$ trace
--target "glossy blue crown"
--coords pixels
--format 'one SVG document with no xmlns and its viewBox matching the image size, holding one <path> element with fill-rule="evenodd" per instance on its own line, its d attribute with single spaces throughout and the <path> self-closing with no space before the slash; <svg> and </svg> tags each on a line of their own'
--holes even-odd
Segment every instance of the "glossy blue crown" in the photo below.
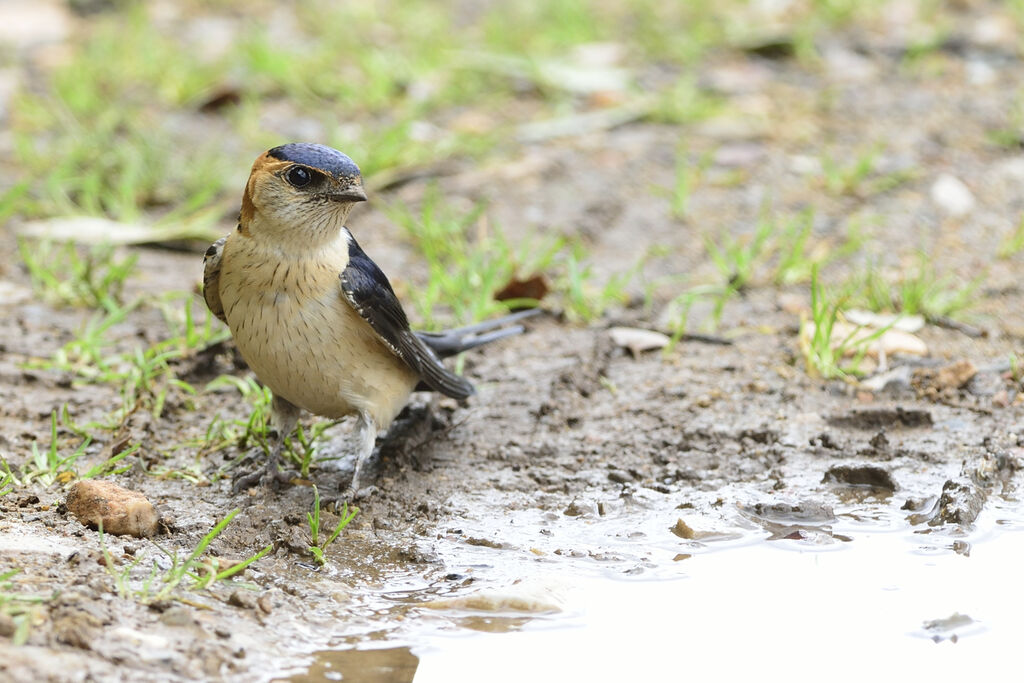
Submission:
<svg viewBox="0 0 1024 683">
<path fill-rule="evenodd" d="M 329 174 L 336 178 L 360 176 L 360 171 L 357 165 L 346 155 L 328 146 L 310 143 L 292 143 L 269 149 L 268 155 L 279 160 L 302 164 Z"/>
</svg>

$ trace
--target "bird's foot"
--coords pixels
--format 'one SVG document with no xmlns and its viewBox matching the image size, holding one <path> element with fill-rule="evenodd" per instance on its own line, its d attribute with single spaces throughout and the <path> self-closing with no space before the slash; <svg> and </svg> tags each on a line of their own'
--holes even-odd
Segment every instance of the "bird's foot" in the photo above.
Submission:
<svg viewBox="0 0 1024 683">
<path fill-rule="evenodd" d="M 346 494 L 349 500 L 355 501 L 367 499 L 379 493 L 379 488 L 375 485 L 363 486 L 357 490 L 350 487 Z"/>
<path fill-rule="evenodd" d="M 350 509 L 356 501 L 365 500 L 379 493 L 379 488 L 374 485 L 370 485 L 361 488 L 357 491 L 349 487 L 344 492 L 334 495 L 320 496 L 320 502 L 322 507 L 326 509 L 332 506 L 336 512 L 340 512 L 343 506 L 347 505 Z"/>
<path fill-rule="evenodd" d="M 275 461 L 269 461 L 266 467 L 247 473 L 240 473 L 233 479 L 232 488 L 232 493 L 238 493 L 253 487 L 258 484 L 277 491 L 284 485 L 290 485 L 292 481 L 300 476 L 298 472 L 291 470 L 279 470 Z"/>
</svg>

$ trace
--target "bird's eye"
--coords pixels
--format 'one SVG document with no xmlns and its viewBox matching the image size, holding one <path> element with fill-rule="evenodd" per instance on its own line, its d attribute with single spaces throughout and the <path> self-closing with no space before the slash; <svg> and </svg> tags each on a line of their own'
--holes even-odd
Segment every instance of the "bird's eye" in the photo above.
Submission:
<svg viewBox="0 0 1024 683">
<path fill-rule="evenodd" d="M 294 187 L 299 188 L 307 186 L 312 180 L 312 175 L 308 169 L 299 166 L 295 166 L 288 170 L 285 175 L 285 179 Z"/>
</svg>

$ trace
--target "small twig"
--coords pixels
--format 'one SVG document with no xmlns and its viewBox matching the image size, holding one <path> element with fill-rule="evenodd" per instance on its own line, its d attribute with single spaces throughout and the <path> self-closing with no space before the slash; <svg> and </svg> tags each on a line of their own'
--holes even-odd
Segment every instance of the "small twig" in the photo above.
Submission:
<svg viewBox="0 0 1024 683">
<path fill-rule="evenodd" d="M 965 410 L 984 416 L 990 416 L 994 415 L 994 410 L 979 406 L 971 405 L 965 402 L 958 401 L 951 399 L 937 397 L 932 400 L 939 404 L 956 409 Z"/>
<path fill-rule="evenodd" d="M 689 341 L 693 341 L 707 344 L 729 346 L 735 343 L 731 340 L 720 336 L 696 333 L 684 333 L 680 338 L 680 340 Z"/>
<path fill-rule="evenodd" d="M 171 599 L 178 602 L 192 607 L 197 609 L 206 610 L 212 610 L 213 607 L 187 598 L 176 596 L 171 596 Z"/>
<path fill-rule="evenodd" d="M 652 108 L 651 100 L 642 99 L 612 108 L 603 109 L 519 125 L 516 136 L 519 141 L 525 143 L 537 143 L 560 137 L 573 137 L 611 130 L 640 120 L 648 116 Z"/>
<path fill-rule="evenodd" d="M 980 338 L 986 335 L 985 331 L 977 327 L 954 320 L 946 316 L 929 317 L 929 322 L 937 326 L 958 331 L 971 338 Z"/>
</svg>

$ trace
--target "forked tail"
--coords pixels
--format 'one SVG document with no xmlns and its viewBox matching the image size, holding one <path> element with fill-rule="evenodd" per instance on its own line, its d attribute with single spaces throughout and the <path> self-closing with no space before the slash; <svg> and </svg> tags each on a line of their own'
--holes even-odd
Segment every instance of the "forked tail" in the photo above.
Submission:
<svg viewBox="0 0 1024 683">
<path fill-rule="evenodd" d="M 511 325 L 516 322 L 542 313 L 542 309 L 528 309 L 488 321 L 436 333 L 416 331 L 415 334 L 441 359 L 511 336 L 523 333 L 526 329 L 521 325 Z"/>
</svg>

